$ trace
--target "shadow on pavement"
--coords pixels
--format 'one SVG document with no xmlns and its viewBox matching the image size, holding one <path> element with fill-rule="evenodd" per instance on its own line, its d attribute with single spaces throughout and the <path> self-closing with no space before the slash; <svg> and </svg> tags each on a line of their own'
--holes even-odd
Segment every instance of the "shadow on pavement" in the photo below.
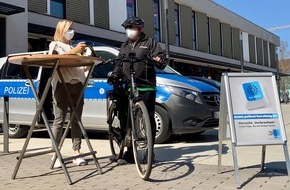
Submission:
<svg viewBox="0 0 290 190">
<path fill-rule="evenodd" d="M 155 147 L 154 150 L 156 154 L 156 158 L 157 162 L 154 166 L 154 171 L 158 170 L 159 176 L 151 176 L 150 182 L 160 182 L 177 180 L 185 177 L 191 174 L 195 170 L 194 161 L 198 158 L 210 158 L 218 155 L 218 145 L 210 145 L 208 146 L 201 146 L 181 147 L 177 148 L 176 146 L 171 146 Z M 198 153 L 209 151 L 213 151 L 211 150 L 216 150 L 216 154 L 202 154 L 198 155 Z M 228 147 L 223 144 L 222 149 L 224 153 L 228 152 Z"/>
<path fill-rule="evenodd" d="M 182 142 L 189 143 L 194 143 L 211 142 L 217 142 L 218 140 L 218 129 L 211 129 L 199 134 L 190 134 L 174 135 L 166 142 L 163 144 L 172 143 Z"/>
<path fill-rule="evenodd" d="M 149 181 L 152 182 L 164 182 L 176 180 L 183 178 L 189 175 L 193 172 L 195 168 L 193 164 L 190 162 L 157 162 L 153 167 L 154 172 L 158 171 L 158 176 L 151 175 Z"/>
<path fill-rule="evenodd" d="M 267 162 L 269 163 L 265 163 L 265 165 L 264 170 L 261 170 L 261 165 L 254 165 L 245 167 L 241 167 L 240 166 L 239 171 L 241 177 L 241 173 L 248 171 L 246 170 L 251 170 L 253 171 L 253 175 L 246 179 L 240 179 L 241 181 L 241 188 L 245 187 L 248 184 L 256 178 L 267 178 L 269 179 L 275 177 L 283 176 L 287 176 L 288 174 L 286 164 L 286 162 Z M 220 172 L 222 173 L 220 174 L 231 172 L 229 173 L 234 172 L 234 167 L 233 169 Z"/>
<path fill-rule="evenodd" d="M 34 151 L 43 150 L 48 150 L 52 148 L 50 147 L 43 147 L 39 148 L 31 148 L 26 150 L 25 153 L 34 152 Z M 14 151 L 9 151 L 9 153 L 0 153 L 0 157 L 3 156 L 15 154 L 20 154 L 22 151 L 22 149 Z M 1 143 L 0 145 L 1 147 Z"/>
<path fill-rule="evenodd" d="M 88 163 L 88 165 L 80 167 L 75 165 L 72 165 L 72 161 L 70 161 L 66 162 L 66 167 L 69 171 L 69 175 L 71 176 L 75 173 L 86 172 L 91 172 L 71 183 L 74 184 L 80 181 L 91 178 L 95 176 L 100 175 L 98 172 L 97 167 L 94 162 L 93 159 L 85 159 Z M 32 175 L 23 177 L 17 177 L 16 179 L 36 178 L 43 177 L 47 177 L 57 175 L 63 175 L 63 169 L 61 168 L 56 168 L 52 170 L 51 170 L 48 172 L 36 175 Z M 106 163 L 106 165 L 104 167 L 103 164 L 104 160 L 108 160 L 109 157 L 97 157 L 99 163 L 100 163 L 102 171 L 102 174 L 107 173 L 110 169 L 105 171 L 103 170 L 109 167 L 111 167 L 111 171 L 115 166 L 116 168 L 116 164 L 112 163 Z M 114 166 L 109 166 L 112 165 Z M 93 169 L 92 167 L 93 165 Z"/>
<path fill-rule="evenodd" d="M 212 157 L 218 155 L 218 146 L 217 144 L 215 145 L 203 145 L 199 146 L 183 147 L 176 148 L 176 146 L 169 146 L 155 147 L 154 150 L 156 153 L 158 161 L 164 162 L 169 161 L 178 161 L 182 160 L 186 162 L 194 162 L 194 158 L 195 159 L 199 157 Z M 204 152 L 209 151 L 213 151 L 211 150 L 216 150 L 216 154 L 191 156 L 190 155 Z M 228 152 L 229 148 L 227 145 L 223 144 L 222 147 L 222 153 L 225 154 Z M 190 156 L 187 156 L 185 155 L 189 155 Z"/>
<path fill-rule="evenodd" d="M 247 185 L 249 183 L 256 178 L 261 178 L 265 177 L 270 178 L 288 175 L 286 167 L 286 162 L 268 162 L 270 163 L 265 163 L 265 169 L 255 174 L 249 178 L 244 182 L 242 182 L 241 187 L 243 187 Z M 244 170 L 251 168 L 260 168 L 260 165 L 253 165 L 255 166 L 245 167 L 241 168 L 241 172 L 240 170 L 241 173 L 243 169 Z"/>
</svg>

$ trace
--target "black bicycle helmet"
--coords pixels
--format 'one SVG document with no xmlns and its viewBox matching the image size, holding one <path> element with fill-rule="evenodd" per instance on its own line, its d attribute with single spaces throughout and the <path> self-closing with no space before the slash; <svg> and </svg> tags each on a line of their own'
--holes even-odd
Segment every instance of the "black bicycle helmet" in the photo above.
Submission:
<svg viewBox="0 0 290 190">
<path fill-rule="evenodd" d="M 129 26 L 134 26 L 132 25 L 136 26 L 140 26 L 144 27 L 144 20 L 141 19 L 137 17 L 129 17 L 131 18 L 127 18 L 123 23 L 122 25 L 125 29 L 126 28 Z"/>
</svg>

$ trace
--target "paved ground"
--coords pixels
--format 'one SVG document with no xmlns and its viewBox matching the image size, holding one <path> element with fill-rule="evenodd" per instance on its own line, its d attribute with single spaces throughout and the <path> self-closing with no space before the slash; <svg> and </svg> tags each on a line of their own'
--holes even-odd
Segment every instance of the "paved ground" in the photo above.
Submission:
<svg viewBox="0 0 290 190">
<path fill-rule="evenodd" d="M 109 143 L 106 136 L 94 133 L 90 133 L 90 138 L 94 149 L 98 151 L 97 157 L 104 173 L 100 175 L 97 171 L 91 157 L 85 158 L 89 161 L 89 165 L 81 167 L 74 166 L 72 163 L 68 164 L 68 169 L 74 185 L 68 185 L 62 169 L 49 169 L 51 156 L 49 154 L 30 158 L 24 159 L 19 170 L 15 180 L 10 179 L 16 164 L 16 158 L 22 148 L 25 139 L 9 139 L 10 154 L 3 153 L 3 135 L 0 133 L 0 189 L 86 189 L 109 190 L 113 189 L 124 190 L 133 190 L 137 189 L 142 190 L 186 190 L 190 189 L 205 190 L 211 189 L 218 190 L 225 190 L 236 189 L 235 175 L 232 158 L 231 145 L 229 141 L 223 141 L 222 174 L 217 174 L 218 150 L 218 130 L 213 128 L 199 137 L 186 135 L 172 138 L 168 143 L 156 145 L 155 152 L 157 161 L 155 164 L 149 181 L 144 181 L 138 177 L 135 165 L 118 166 L 114 163 L 111 163 L 108 158 L 110 156 Z M 242 189 L 247 190 L 290 190 L 290 179 L 287 173 L 283 149 L 281 145 L 267 146 L 266 159 L 266 169 L 260 173 L 261 147 L 257 146 L 251 147 L 238 147 L 237 152 L 240 169 L 240 177 L 242 184 Z M 45 131 L 34 133 L 28 148 L 29 152 L 39 150 L 50 146 L 50 142 Z M 288 139 L 290 132 L 290 105 L 283 104 L 282 106 Z M 70 139 L 67 139 L 62 150 L 63 157 L 71 155 L 71 144 Z M 87 150 L 85 143 L 83 145 L 83 153 Z"/>
</svg>

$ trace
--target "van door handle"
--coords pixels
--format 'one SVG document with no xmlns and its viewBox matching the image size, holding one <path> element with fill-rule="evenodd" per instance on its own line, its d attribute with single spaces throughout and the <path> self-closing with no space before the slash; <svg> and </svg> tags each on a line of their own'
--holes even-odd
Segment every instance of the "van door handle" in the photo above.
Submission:
<svg viewBox="0 0 290 190">
<path fill-rule="evenodd" d="M 30 86 L 30 84 L 28 80 L 25 84 L 25 86 Z"/>
<path fill-rule="evenodd" d="M 89 81 L 87 85 L 87 87 L 91 87 L 94 86 L 95 81 L 94 83 L 94 81 Z"/>
</svg>

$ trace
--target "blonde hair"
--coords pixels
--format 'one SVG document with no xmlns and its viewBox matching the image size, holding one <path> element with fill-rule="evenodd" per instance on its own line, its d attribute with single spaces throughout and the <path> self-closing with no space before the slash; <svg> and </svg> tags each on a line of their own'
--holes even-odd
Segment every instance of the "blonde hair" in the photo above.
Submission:
<svg viewBox="0 0 290 190">
<path fill-rule="evenodd" d="M 56 28 L 54 36 L 54 41 L 63 41 L 65 33 L 66 31 L 67 33 L 67 31 L 73 23 L 73 22 L 69 20 L 63 19 L 64 20 L 60 20 L 57 25 Z"/>
</svg>

